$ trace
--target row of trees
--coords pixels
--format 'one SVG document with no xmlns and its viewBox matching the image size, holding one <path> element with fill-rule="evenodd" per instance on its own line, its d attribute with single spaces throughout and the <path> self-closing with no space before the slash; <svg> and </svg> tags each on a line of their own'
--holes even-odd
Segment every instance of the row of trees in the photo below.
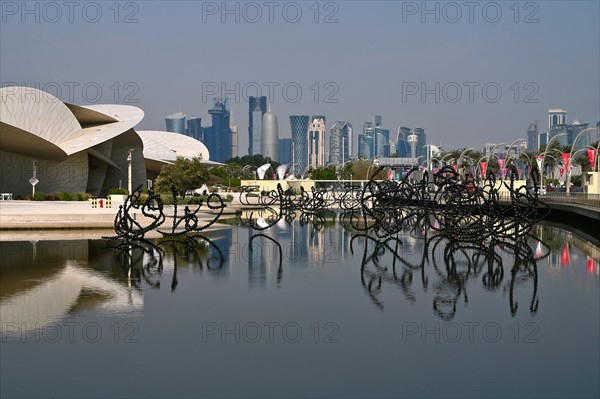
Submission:
<svg viewBox="0 0 600 399">
<path fill-rule="evenodd" d="M 270 163 L 271 167 L 267 172 L 268 177 L 272 175 L 280 164 L 258 154 L 259 155 L 246 155 L 242 157 L 235 157 L 225 162 L 224 165 L 212 166 L 202 163 L 202 159 L 198 157 L 191 159 L 179 158 L 172 164 L 164 166 L 156 180 L 154 187 L 157 192 L 168 193 L 172 185 L 183 191 L 187 191 L 196 189 L 206 185 L 222 184 L 231 187 L 235 187 L 240 186 L 240 179 L 251 179 L 255 178 L 256 169 L 265 164 Z"/>
<path fill-rule="evenodd" d="M 172 184 L 182 190 L 193 190 L 205 184 L 221 184 L 231 187 L 240 186 L 240 179 L 256 179 L 256 168 L 270 162 L 270 167 L 266 174 L 266 178 L 270 179 L 280 164 L 258 154 L 232 158 L 220 166 L 206 166 L 200 158 L 189 159 L 179 158 L 175 163 L 165 166 L 156 180 L 155 187 L 159 192 L 169 192 Z M 347 162 L 343 165 L 331 165 L 315 168 L 310 168 L 308 172 L 310 178 L 316 180 L 366 180 L 379 169 L 373 160 L 361 159 L 355 159 Z M 434 166 L 440 166 L 442 159 L 445 164 L 460 162 L 459 168 L 464 168 L 470 165 L 477 167 L 479 162 L 487 159 L 480 150 L 468 149 L 456 149 L 444 153 L 431 160 Z M 547 154 L 551 156 L 546 158 L 544 165 L 554 171 L 561 161 L 561 153 L 571 151 L 571 146 L 561 146 L 556 142 L 552 142 Z M 517 159 L 520 164 L 536 168 L 536 156 L 544 153 L 546 149 L 544 145 L 539 151 L 526 151 L 521 153 Z M 571 160 L 573 165 L 579 165 L 584 173 L 592 169 L 587 155 L 583 150 L 579 156 Z M 488 172 L 496 173 L 500 172 L 500 166 L 496 157 L 490 157 L 487 167 Z M 387 179 L 386 170 L 380 170 L 374 179 Z M 573 177 L 572 184 L 581 185 L 581 178 Z M 592 147 L 599 146 L 597 141 Z"/>
</svg>

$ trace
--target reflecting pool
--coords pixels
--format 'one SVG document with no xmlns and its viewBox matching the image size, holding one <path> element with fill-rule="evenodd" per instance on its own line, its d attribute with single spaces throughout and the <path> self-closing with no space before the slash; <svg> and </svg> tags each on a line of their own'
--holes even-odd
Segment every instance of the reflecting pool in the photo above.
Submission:
<svg viewBox="0 0 600 399">
<path fill-rule="evenodd" d="M 245 226 L 230 226 L 184 243 L 153 240 L 154 247 L 117 250 L 113 241 L 98 240 L 1 241 L 0 285 L 1 351 L 0 393 L 2 397 L 58 396 L 215 397 L 366 397 L 597 397 L 600 393 L 600 285 L 599 280 L 600 248 L 554 225 L 538 224 L 522 247 L 481 243 L 457 246 L 443 239 L 432 239 L 423 229 L 402 233 L 394 239 L 379 241 L 333 223 L 317 227 L 296 221 L 290 224 L 282 222 L 260 233 Z"/>
</svg>

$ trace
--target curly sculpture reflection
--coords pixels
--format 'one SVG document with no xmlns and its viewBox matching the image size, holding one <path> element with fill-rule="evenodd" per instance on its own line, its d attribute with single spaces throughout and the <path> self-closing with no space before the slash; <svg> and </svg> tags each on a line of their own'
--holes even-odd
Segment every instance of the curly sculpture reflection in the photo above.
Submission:
<svg viewBox="0 0 600 399">
<path fill-rule="evenodd" d="M 468 303 L 469 298 L 467 289 L 469 281 L 481 280 L 484 288 L 489 292 L 508 292 L 511 315 L 516 316 L 518 309 L 518 304 L 514 298 L 515 288 L 531 282 L 532 288 L 529 310 L 531 315 L 535 315 L 539 307 L 537 260 L 548 256 L 549 248 L 534 236 L 520 237 L 516 240 L 494 237 L 488 240 L 453 239 L 435 232 L 430 237 L 423 233 L 422 224 L 405 225 L 404 234 L 422 235 L 423 247 L 419 262 L 409 261 L 400 254 L 399 246 L 404 245 L 398 236 L 381 239 L 374 235 L 362 234 L 355 235 L 351 242 L 351 252 L 354 253 L 354 241 L 362 239 L 364 247 L 361 270 L 361 283 L 376 308 L 383 309 L 384 304 L 380 297 L 383 285 L 387 283 L 398 287 L 410 304 L 415 302 L 413 282 L 414 274 L 420 270 L 420 282 L 423 291 L 427 291 L 429 284 L 428 272 L 434 271 L 432 310 L 440 318 L 447 321 L 455 317 L 459 303 Z M 514 260 L 510 273 L 510 280 L 503 285 L 505 275 L 503 257 Z M 547 249 L 542 253 L 538 250 L 541 245 Z M 534 255 L 533 246 L 539 247 Z M 426 271 L 426 265 L 430 265 L 431 269 Z"/>
<path fill-rule="evenodd" d="M 206 268 L 211 269 L 220 269 L 225 264 L 225 258 L 220 248 L 208 238 L 198 233 L 209 228 L 220 218 L 226 205 L 221 197 L 214 193 L 209 195 L 205 204 L 202 198 L 193 210 L 189 205 L 185 206 L 183 216 L 178 216 L 178 206 L 185 198 L 173 185 L 171 189 L 174 205 L 170 232 L 157 229 L 166 221 L 163 202 L 159 194 L 151 193 L 143 202 L 141 198 L 142 186 L 138 186 L 134 192 L 126 198 L 124 204 L 120 206 L 114 222 L 115 236 L 102 238 L 116 241 L 115 245 L 109 247 L 117 258 L 117 263 L 127 269 L 128 281 L 137 288 L 141 289 L 140 283 L 142 279 L 152 288 L 160 288 L 160 277 L 162 273 L 165 250 L 169 249 L 173 256 L 174 271 L 170 289 L 175 290 L 177 286 L 177 258 L 180 253 L 195 260 L 200 267 L 204 268 L 203 257 L 199 254 L 207 251 L 201 248 L 201 244 L 206 244 L 216 252 L 217 256 L 211 265 L 211 258 L 206 260 Z M 154 230 L 161 234 L 164 238 L 156 244 L 145 238 L 146 233 Z M 209 210 L 217 213 L 207 220 L 200 220 L 200 212 L 203 205 Z M 140 214 L 149 222 L 145 227 L 135 217 Z M 216 201 L 216 206 L 210 203 Z"/>
</svg>

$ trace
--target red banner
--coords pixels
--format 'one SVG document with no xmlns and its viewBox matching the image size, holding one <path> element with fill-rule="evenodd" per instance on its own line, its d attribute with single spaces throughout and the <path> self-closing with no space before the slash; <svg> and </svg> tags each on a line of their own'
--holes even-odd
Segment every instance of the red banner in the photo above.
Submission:
<svg viewBox="0 0 600 399">
<path fill-rule="evenodd" d="M 569 153 L 561 153 L 565 170 L 568 170 L 570 157 L 571 154 Z"/>
<path fill-rule="evenodd" d="M 591 170 L 594 171 L 595 167 L 595 163 L 597 154 L 597 150 L 595 149 L 588 149 L 587 152 L 588 158 L 591 166 Z"/>
<path fill-rule="evenodd" d="M 453 164 L 452 166 L 455 172 L 459 171 L 458 170 L 458 166 L 457 164 Z"/>
<path fill-rule="evenodd" d="M 559 170 L 560 176 L 562 179 L 565 170 L 564 167 L 560 167 Z"/>
<path fill-rule="evenodd" d="M 505 167 L 504 169 L 505 164 L 505 160 L 503 159 L 498 159 L 498 163 L 500 170 L 501 176 L 504 178 L 506 174 Z"/>
<path fill-rule="evenodd" d="M 482 180 L 485 180 L 487 175 L 487 162 L 483 161 L 481 163 L 480 161 L 480 166 L 481 170 Z"/>
</svg>

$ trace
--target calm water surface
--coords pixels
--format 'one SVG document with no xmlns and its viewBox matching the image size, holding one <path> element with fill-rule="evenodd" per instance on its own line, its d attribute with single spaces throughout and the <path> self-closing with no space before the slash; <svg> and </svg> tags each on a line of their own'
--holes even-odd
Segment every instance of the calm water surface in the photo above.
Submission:
<svg viewBox="0 0 600 399">
<path fill-rule="evenodd" d="M 0 314 L 2 325 L 0 389 L 1 397 L 80 397 L 84 396 L 139 397 L 281 397 L 332 396 L 341 397 L 599 397 L 600 329 L 599 248 L 558 228 L 538 224 L 533 233 L 545 243 L 527 242 L 536 261 L 524 261 L 510 248 L 495 247 L 484 258 L 482 248 L 456 249 L 444 241 L 426 243 L 424 234 L 407 234 L 385 246 L 363 237 L 352 238 L 353 234 L 336 224 L 319 229 L 297 223 L 273 227 L 260 236 L 247 227 L 238 226 L 210 234 L 211 243 L 200 239 L 192 248 L 162 242 L 163 258 L 137 250 L 128 254 L 108 248 L 112 243 L 101 240 L 1 242 Z"/>
</svg>

